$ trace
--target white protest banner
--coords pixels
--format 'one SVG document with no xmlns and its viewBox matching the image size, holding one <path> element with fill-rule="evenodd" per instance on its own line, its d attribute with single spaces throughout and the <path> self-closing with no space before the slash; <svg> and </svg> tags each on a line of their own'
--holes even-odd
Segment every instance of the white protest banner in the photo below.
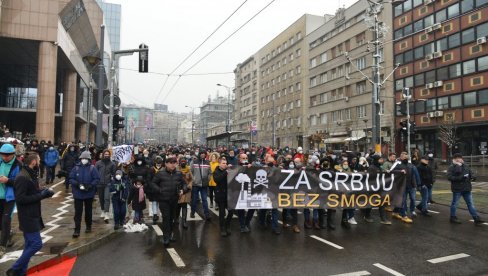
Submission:
<svg viewBox="0 0 488 276">
<path fill-rule="evenodd" d="M 125 163 L 130 161 L 133 151 L 134 146 L 132 145 L 121 145 L 119 146 L 115 146 L 112 148 L 113 154 L 112 152 L 113 160 L 119 163 Z"/>
</svg>

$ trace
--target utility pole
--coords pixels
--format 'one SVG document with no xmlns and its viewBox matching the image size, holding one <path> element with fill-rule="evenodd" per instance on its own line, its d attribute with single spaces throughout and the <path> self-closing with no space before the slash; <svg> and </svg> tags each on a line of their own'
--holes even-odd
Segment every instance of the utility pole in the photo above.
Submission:
<svg viewBox="0 0 488 276">
<path fill-rule="evenodd" d="M 274 150 L 276 137 L 275 124 L 275 105 L 274 96 L 272 100 L 273 106 L 273 110 L 272 108 L 273 113 L 272 122 L 273 126 L 272 124 L 272 147 Z"/>
<path fill-rule="evenodd" d="M 410 110 L 409 105 L 411 96 L 410 95 L 410 90 L 407 86 L 405 89 L 404 87 L 406 102 L 407 121 L 407 150 L 409 158 L 409 161 L 411 161 L 411 146 L 410 127 Z"/>
<path fill-rule="evenodd" d="M 102 138 L 103 130 L 103 99 L 104 77 L 104 34 L 105 26 L 101 24 L 100 31 L 101 31 L 100 38 L 100 49 L 99 56 L 100 60 L 99 65 L 99 70 L 98 93 L 97 114 L 96 141 L 96 146 L 102 146 L 103 136 Z M 110 133 L 109 136 L 110 138 Z"/>
</svg>

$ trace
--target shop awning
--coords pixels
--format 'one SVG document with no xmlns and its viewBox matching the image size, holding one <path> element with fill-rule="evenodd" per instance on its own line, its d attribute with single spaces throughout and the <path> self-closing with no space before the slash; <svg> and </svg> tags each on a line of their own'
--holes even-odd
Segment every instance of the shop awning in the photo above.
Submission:
<svg viewBox="0 0 488 276">
<path fill-rule="evenodd" d="M 357 141 L 361 139 L 366 137 L 365 132 L 363 130 L 360 130 L 356 131 L 352 131 L 351 133 L 351 137 L 346 138 L 344 141 L 345 142 Z"/>
<path fill-rule="evenodd" d="M 346 138 L 342 137 L 333 137 L 331 138 L 326 138 L 324 142 L 327 144 L 331 144 L 344 143 L 344 139 Z"/>
</svg>

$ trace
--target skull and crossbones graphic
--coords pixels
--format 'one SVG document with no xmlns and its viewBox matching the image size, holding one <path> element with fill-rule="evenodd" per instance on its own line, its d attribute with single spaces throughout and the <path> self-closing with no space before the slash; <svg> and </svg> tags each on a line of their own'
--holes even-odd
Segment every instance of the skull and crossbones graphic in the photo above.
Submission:
<svg viewBox="0 0 488 276">
<path fill-rule="evenodd" d="M 267 173 L 265 170 L 261 169 L 256 172 L 256 177 L 254 180 L 254 188 L 261 185 L 266 187 L 267 189 L 268 187 L 269 180 L 267 178 Z"/>
</svg>

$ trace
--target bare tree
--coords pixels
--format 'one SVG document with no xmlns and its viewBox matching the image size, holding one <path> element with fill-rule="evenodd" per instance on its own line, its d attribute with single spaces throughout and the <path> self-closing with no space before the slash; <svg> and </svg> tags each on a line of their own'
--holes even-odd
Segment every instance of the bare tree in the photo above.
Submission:
<svg viewBox="0 0 488 276">
<path fill-rule="evenodd" d="M 457 133 L 457 127 L 455 123 L 454 119 L 450 118 L 446 119 L 443 123 L 439 125 L 439 135 L 438 139 L 445 143 L 448 146 L 449 150 L 449 157 L 452 157 L 452 150 L 458 140 Z"/>
</svg>

